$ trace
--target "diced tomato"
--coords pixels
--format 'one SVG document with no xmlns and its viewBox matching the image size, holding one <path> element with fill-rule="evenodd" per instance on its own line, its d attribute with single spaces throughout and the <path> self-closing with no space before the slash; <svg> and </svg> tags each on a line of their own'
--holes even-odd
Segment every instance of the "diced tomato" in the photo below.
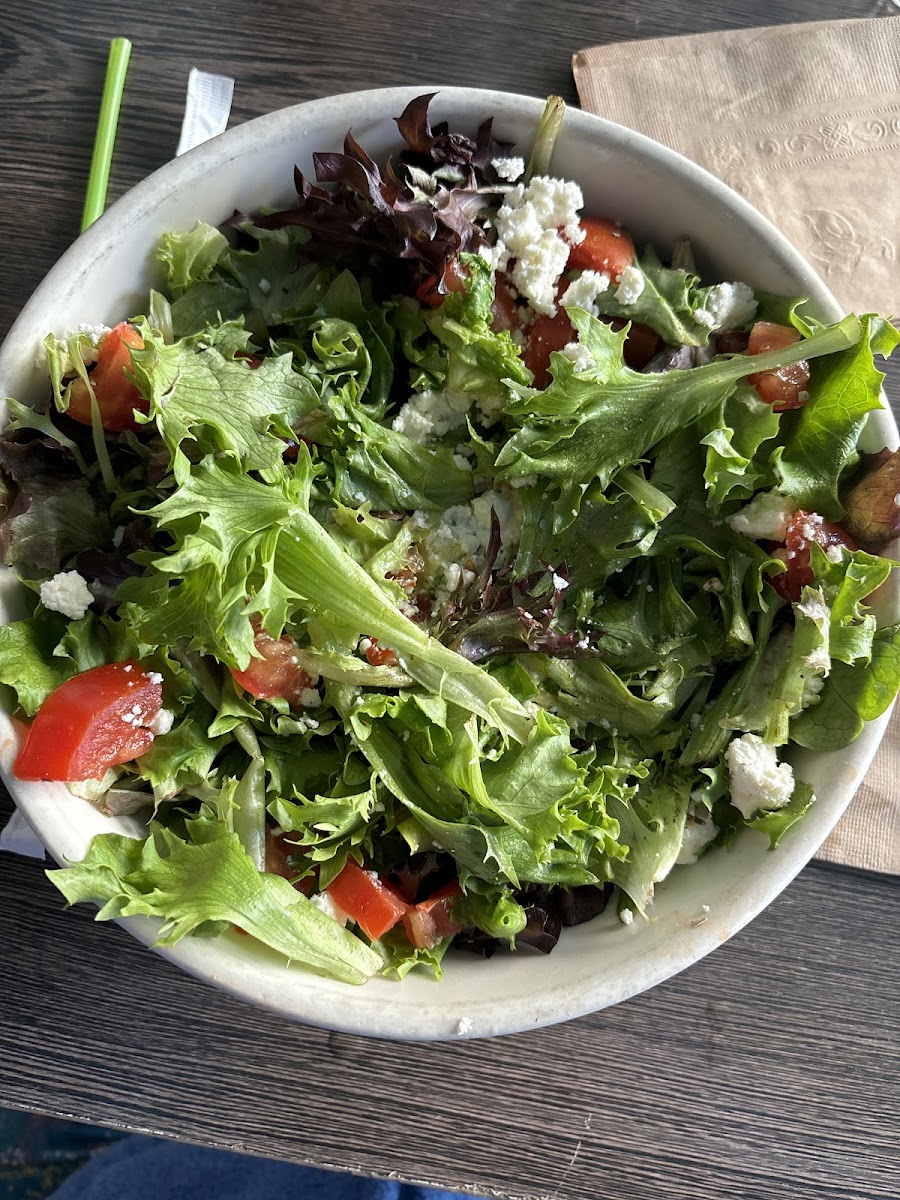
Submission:
<svg viewBox="0 0 900 1200">
<path fill-rule="evenodd" d="M 568 261 L 568 269 L 591 270 L 608 273 L 614 282 L 634 260 L 634 246 L 630 235 L 610 218 L 600 218 L 582 217 L 580 223 L 585 232 L 585 238 L 571 248 Z"/>
<path fill-rule="evenodd" d="M 148 412 L 148 405 L 138 389 L 125 375 L 132 368 L 131 349 L 142 349 L 144 344 L 141 335 L 126 321 L 104 334 L 99 343 L 97 362 L 89 377 L 97 402 L 103 428 L 109 432 L 136 431 L 139 427 L 132 416 L 135 408 L 144 413 Z M 88 389 L 82 380 L 76 380 L 71 386 L 68 416 L 84 424 L 91 425 L 91 404 Z"/>
<path fill-rule="evenodd" d="M 295 706 L 302 706 L 302 693 L 314 685 L 315 679 L 298 664 L 297 657 L 297 643 L 287 634 L 276 640 L 255 622 L 254 646 L 262 658 L 252 658 L 246 670 L 231 669 L 231 673 L 236 682 L 253 696 L 262 699 L 283 698 Z"/>
<path fill-rule="evenodd" d="M 519 326 L 519 311 L 515 296 L 512 290 L 507 275 L 497 274 L 495 281 L 495 296 L 491 307 L 492 315 L 491 330 L 496 333 L 513 330 Z"/>
<path fill-rule="evenodd" d="M 399 894 L 380 880 L 374 872 L 366 871 L 350 860 L 326 890 L 336 905 L 360 926 L 364 933 L 373 940 L 379 938 L 403 918 L 409 907 Z"/>
<path fill-rule="evenodd" d="M 159 712 L 162 704 L 162 689 L 158 676 L 151 676 L 134 660 L 96 667 L 77 675 L 52 692 L 44 702 L 30 727 L 14 767 L 15 776 L 24 780 L 78 781 L 101 778 L 109 767 L 138 758 L 150 748 L 155 736 L 148 727 Z"/>
<path fill-rule="evenodd" d="M 294 882 L 296 872 L 289 865 L 289 857 L 298 852 L 298 845 L 287 840 L 287 834 L 275 834 L 272 828 L 268 827 L 266 831 L 265 864 L 265 870 L 270 873 L 279 875 L 291 881 L 296 889 L 306 895 L 311 891 L 315 879 L 311 875 Z"/>
<path fill-rule="evenodd" d="M 803 587 L 813 584 L 814 574 L 810 564 L 811 557 L 810 546 L 814 541 L 826 550 L 834 546 L 845 546 L 852 550 L 857 550 L 856 542 L 838 525 L 825 519 L 818 514 L 800 510 L 792 518 L 787 529 L 784 546 L 773 550 L 772 555 L 783 560 L 786 565 L 786 571 L 770 577 L 769 581 L 778 593 L 787 601 L 795 603 L 800 600 Z"/>
<path fill-rule="evenodd" d="M 255 355 L 246 351 L 239 351 L 235 354 L 235 358 L 246 361 L 249 367 L 254 370 L 259 368 L 262 364 L 262 359 Z"/>
<path fill-rule="evenodd" d="M 807 389 L 810 377 L 809 365 L 805 360 L 775 369 L 748 375 L 748 381 L 755 387 L 760 398 L 778 412 L 802 407 L 808 399 Z M 754 355 L 783 349 L 800 341 L 800 333 L 793 328 L 769 322 L 757 322 L 751 330 L 747 349 L 749 354 Z"/>
<path fill-rule="evenodd" d="M 534 375 L 534 387 L 544 389 L 550 382 L 549 368 L 551 353 L 562 350 L 566 345 L 575 340 L 577 335 L 565 310 L 560 305 L 554 317 L 538 315 L 528 328 L 527 339 L 523 352 L 524 361 Z M 624 344 L 623 353 L 626 365 L 634 370 L 642 370 L 662 346 L 662 340 L 651 328 L 640 323 L 632 322 Z M 616 332 L 629 323 L 619 318 L 603 318 Z"/>
<path fill-rule="evenodd" d="M 370 639 L 371 644 L 366 648 L 365 653 L 366 658 L 369 664 L 373 666 L 393 666 L 398 662 L 396 654 L 392 649 L 380 646 L 377 639 Z"/>
<path fill-rule="evenodd" d="M 534 376 L 534 388 L 544 389 L 550 382 L 549 368 L 551 352 L 558 351 L 575 339 L 576 335 L 568 315 L 562 307 L 558 307 L 556 316 L 538 315 L 528 327 L 527 338 L 523 351 L 523 360 Z"/>
<path fill-rule="evenodd" d="M 465 291 L 468 274 L 460 265 L 458 259 L 451 259 L 445 267 L 442 276 L 442 287 L 438 287 L 438 278 L 435 274 L 428 276 L 419 286 L 416 290 L 416 295 L 423 303 L 432 308 L 440 307 L 448 293 L 460 293 Z"/>
<path fill-rule="evenodd" d="M 454 880 L 440 888 L 428 899 L 409 909 L 403 917 L 403 924 L 410 943 L 418 948 L 431 948 L 446 938 L 459 932 L 462 926 L 453 919 L 452 914 L 455 900 L 461 895 L 461 890 L 458 882 Z"/>
</svg>

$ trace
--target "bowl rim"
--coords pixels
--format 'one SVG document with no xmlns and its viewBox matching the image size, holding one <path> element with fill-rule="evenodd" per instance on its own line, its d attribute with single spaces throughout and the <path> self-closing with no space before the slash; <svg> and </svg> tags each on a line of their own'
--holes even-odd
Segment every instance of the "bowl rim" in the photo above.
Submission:
<svg viewBox="0 0 900 1200">
<path fill-rule="evenodd" d="M 538 1013 L 524 1014 L 518 1001 L 491 1002 L 491 1019 L 464 1028 L 473 1006 L 444 1008 L 436 1004 L 398 1030 L 391 1013 L 365 1004 L 336 1011 L 332 997 L 305 993 L 302 1006 L 271 993 L 263 999 L 239 969 L 214 969 L 215 957 L 201 939 L 186 939 L 173 947 L 154 947 L 157 952 L 189 973 L 237 997 L 303 1023 L 347 1033 L 401 1040 L 440 1040 L 514 1033 L 582 1016 L 646 990 L 694 964 L 766 908 L 806 864 L 843 813 L 873 757 L 890 715 L 890 709 L 877 721 L 868 723 L 869 734 L 852 757 L 857 776 L 831 802 L 830 821 L 816 844 L 789 842 L 779 848 L 778 861 L 770 865 L 765 884 L 730 924 L 726 935 L 712 925 L 708 931 L 698 930 L 690 949 L 673 968 L 670 958 L 661 954 L 656 964 L 646 964 L 639 978 L 611 990 L 608 979 Z M 480 88 L 405 86 L 337 94 L 296 104 L 246 121 L 162 166 L 118 199 L 57 261 L 26 303 L 0 348 L 0 380 L 13 364 L 13 352 L 42 297 L 62 282 L 84 274 L 126 230 L 157 208 L 171 192 L 203 177 L 225 158 L 235 160 L 251 154 L 261 141 L 270 146 L 347 114 L 347 125 L 366 115 L 398 114 L 409 100 L 433 90 L 440 104 L 452 109 L 480 106 L 502 126 L 503 116 L 539 118 L 545 102 L 535 97 Z M 611 149 L 622 145 L 654 167 L 702 190 L 746 229 L 760 237 L 805 293 L 831 321 L 839 319 L 844 312 L 818 275 L 784 235 L 746 200 L 711 173 L 670 148 L 628 128 L 576 108 L 567 109 L 566 123 Z M 49 785 L 22 785 L 4 765 L 0 771 L 18 807 L 46 845 L 53 845 L 53 832 L 28 793 Z M 118 923 L 147 946 L 155 939 L 160 923 L 146 918 L 121 918 Z M 889 406 L 869 417 L 888 442 L 897 443 L 897 427 Z"/>
</svg>

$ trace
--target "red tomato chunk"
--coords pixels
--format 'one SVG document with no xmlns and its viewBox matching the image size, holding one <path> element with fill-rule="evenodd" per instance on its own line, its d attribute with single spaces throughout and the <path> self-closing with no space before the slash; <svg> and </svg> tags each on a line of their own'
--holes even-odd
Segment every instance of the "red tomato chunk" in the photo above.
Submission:
<svg viewBox="0 0 900 1200">
<path fill-rule="evenodd" d="M 297 643 L 287 634 L 276 640 L 255 623 L 254 646 L 263 657 L 251 659 L 246 670 L 231 669 L 231 673 L 236 682 L 253 696 L 260 699 L 285 698 L 292 706 L 302 706 L 303 693 L 314 686 L 315 679 L 300 666 L 297 660 Z"/>
<path fill-rule="evenodd" d="M 426 949 L 431 948 L 446 938 L 455 935 L 463 927 L 454 920 L 452 914 L 455 901 L 461 894 L 459 883 L 454 880 L 440 888 L 429 898 L 410 908 L 403 917 L 403 924 L 410 943 L 417 948 Z"/>
<path fill-rule="evenodd" d="M 568 261 L 568 269 L 591 270 L 608 273 L 614 283 L 625 269 L 634 263 L 634 246 L 630 235 L 610 218 L 582 217 L 580 223 L 585 235 L 583 240 L 571 248 Z"/>
<path fill-rule="evenodd" d="M 144 413 L 149 411 L 148 404 L 138 389 L 125 375 L 132 368 L 131 349 L 143 349 L 144 344 L 140 333 L 124 321 L 105 334 L 99 342 L 97 362 L 89 377 L 97 402 L 103 428 L 110 432 L 135 431 L 140 429 L 133 416 L 135 408 Z M 91 407 L 89 391 L 80 378 L 71 386 L 68 415 L 80 423 L 91 425 Z"/>
<path fill-rule="evenodd" d="M 528 328 L 526 344 L 523 349 L 523 360 L 534 376 L 533 387 L 541 389 L 547 387 L 550 382 L 549 366 L 551 353 L 560 351 L 577 337 L 566 310 L 559 306 L 555 316 L 539 315 L 532 321 Z"/>
<path fill-rule="evenodd" d="M 381 937 L 401 920 L 409 909 L 409 905 L 392 888 L 381 881 L 374 872 L 364 870 L 351 860 L 326 890 L 336 905 L 360 926 L 367 937 L 374 940 Z"/>
<path fill-rule="evenodd" d="M 808 400 L 807 390 L 810 378 L 809 366 L 806 360 L 772 370 L 754 373 L 748 376 L 748 380 L 755 388 L 760 398 L 778 412 L 802 407 Z M 747 353 L 754 355 L 783 349 L 800 341 L 800 333 L 792 328 L 768 322 L 757 322 L 751 330 Z"/>
<path fill-rule="evenodd" d="M 773 555 L 786 563 L 786 571 L 770 578 L 773 588 L 787 601 L 795 603 L 800 600 L 803 588 L 814 583 L 814 574 L 810 563 L 811 557 L 810 546 L 814 542 L 827 551 L 829 547 L 845 546 L 851 550 L 857 550 L 856 542 L 839 526 L 815 513 L 799 510 L 792 518 L 786 533 L 784 546 L 773 551 Z"/>
<path fill-rule="evenodd" d="M 135 759 L 146 752 L 153 743 L 154 735 L 149 726 L 162 707 L 162 689 L 158 676 L 147 674 L 138 662 L 128 661 L 99 667 L 73 677 L 54 691 L 44 702 L 30 727 L 15 764 L 14 774 L 24 780 L 78 781 L 101 778 L 109 767 Z"/>
<path fill-rule="evenodd" d="M 511 288 L 509 280 L 506 275 L 501 274 L 496 276 L 495 285 L 495 296 L 491 308 L 492 315 L 491 330 L 496 333 L 513 331 L 519 325 L 519 311 L 515 295 Z"/>
<path fill-rule="evenodd" d="M 370 666 L 391 666 L 396 665 L 398 661 L 396 653 L 391 648 L 379 646 L 377 638 L 369 639 L 371 643 L 365 650 L 365 656 Z"/>
</svg>

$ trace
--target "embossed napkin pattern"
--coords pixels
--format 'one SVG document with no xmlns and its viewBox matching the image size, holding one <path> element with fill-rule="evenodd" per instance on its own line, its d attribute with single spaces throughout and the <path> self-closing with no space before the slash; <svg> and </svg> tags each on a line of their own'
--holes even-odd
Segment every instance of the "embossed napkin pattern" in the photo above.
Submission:
<svg viewBox="0 0 900 1200">
<path fill-rule="evenodd" d="M 802 251 L 846 309 L 896 315 L 900 306 L 900 16 L 868 20 L 822 22 L 641 41 L 585 49 L 572 56 L 575 79 L 583 108 L 656 138 L 704 166 L 750 200 Z M 900 705 L 878 755 L 848 812 L 818 854 L 823 859 L 900 875 Z"/>
</svg>

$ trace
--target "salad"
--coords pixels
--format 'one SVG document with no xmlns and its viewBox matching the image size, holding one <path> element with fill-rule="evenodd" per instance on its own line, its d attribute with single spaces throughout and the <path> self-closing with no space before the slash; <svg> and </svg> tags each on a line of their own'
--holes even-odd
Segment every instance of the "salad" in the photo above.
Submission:
<svg viewBox="0 0 900 1200">
<path fill-rule="evenodd" d="M 296 205 L 164 235 L 157 251 L 167 285 L 125 322 L 46 338 L 48 394 L 35 408 L 12 400 L 0 448 L 3 556 L 24 583 L 32 615 L 0 628 L 0 677 L 22 730 L 16 777 L 60 781 L 107 813 L 146 816 L 146 836 L 98 835 L 82 861 L 48 873 L 69 902 L 98 901 L 98 920 L 141 914 L 162 919 L 161 943 L 240 930 L 311 970 L 354 984 L 420 967 L 439 975 L 446 950 L 553 949 L 563 928 L 592 918 L 612 903 L 624 923 L 648 916 L 656 884 L 751 827 L 775 846 L 815 799 L 786 757 L 790 744 L 827 751 L 847 744 L 890 703 L 900 682 L 900 627 L 879 628 L 866 601 L 897 565 L 877 553 L 898 533 L 899 456 L 861 454 L 857 442 L 882 385 L 874 359 L 891 353 L 900 335 L 876 315 L 820 324 L 798 299 L 758 293 L 741 281 L 701 282 L 688 245 L 635 247 L 625 224 L 584 210 L 580 187 L 551 173 L 563 104 L 549 101 L 527 161 L 483 124 L 474 139 L 429 121 L 427 95 L 400 114 L 397 154 L 378 165 L 348 132 L 343 152 L 314 155 L 315 182 L 296 171 Z"/>
</svg>

